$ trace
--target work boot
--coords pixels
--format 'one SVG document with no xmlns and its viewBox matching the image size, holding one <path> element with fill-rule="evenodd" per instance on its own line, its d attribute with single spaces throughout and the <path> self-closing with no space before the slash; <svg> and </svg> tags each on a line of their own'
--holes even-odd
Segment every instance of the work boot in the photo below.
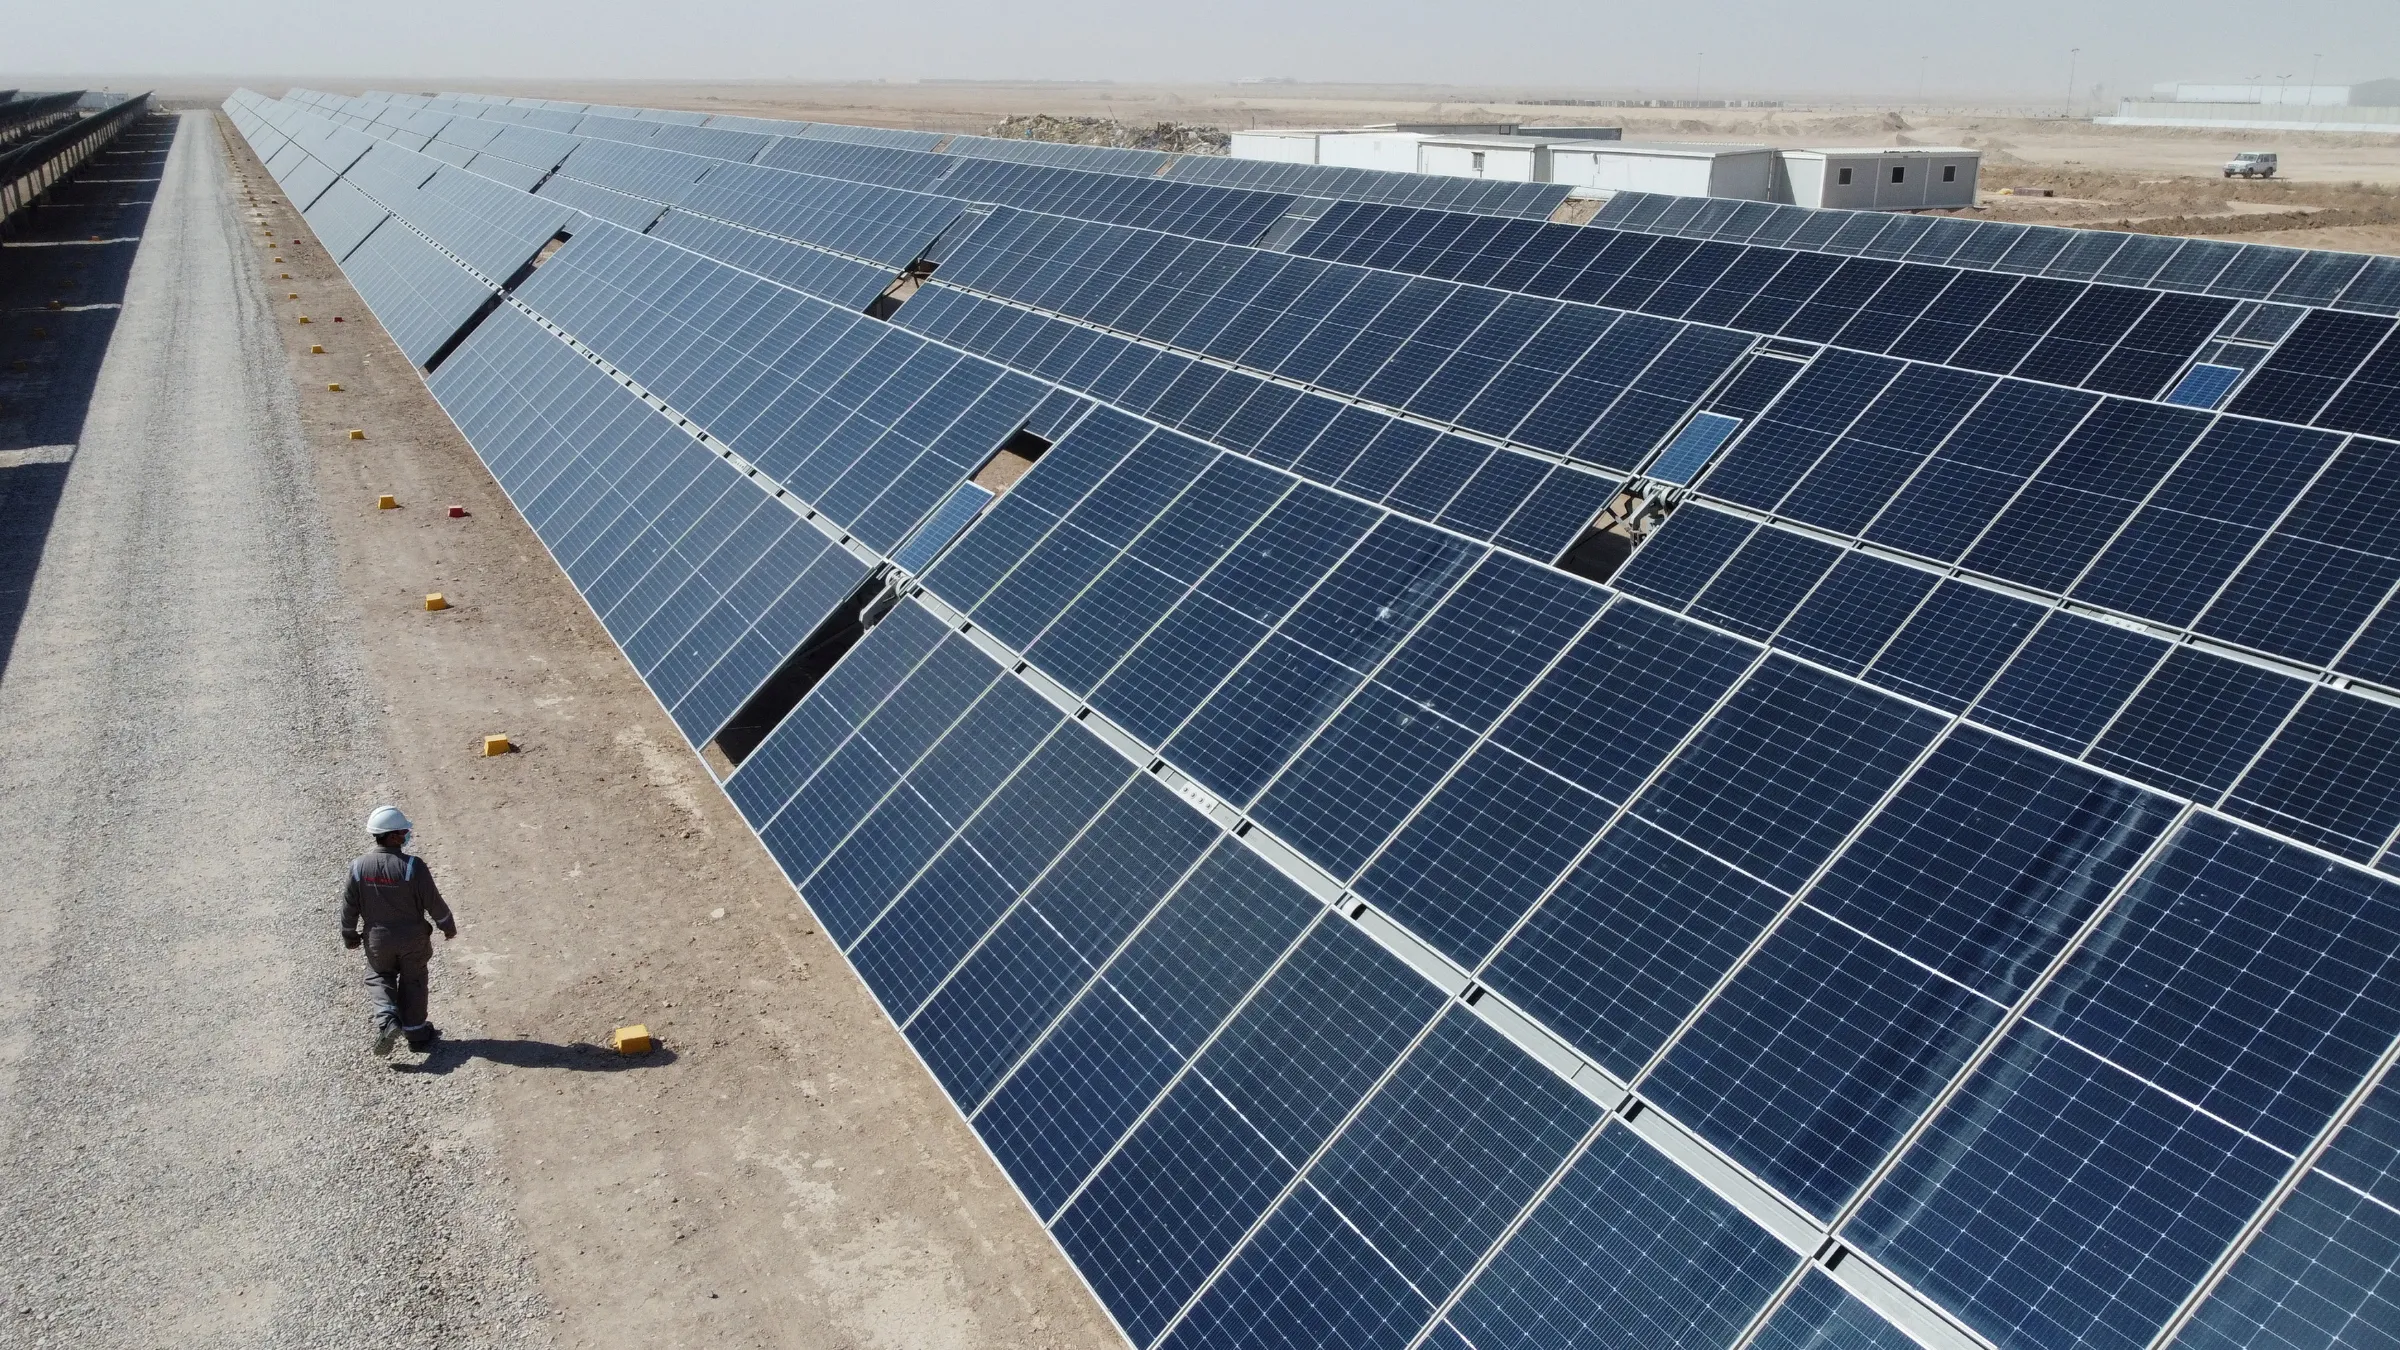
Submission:
<svg viewBox="0 0 2400 1350">
<path fill-rule="evenodd" d="M 373 1046 L 373 1053 L 379 1057 L 387 1057 L 392 1053 L 396 1043 L 402 1034 L 396 1023 L 383 1022 L 378 1025 L 376 1037 Z"/>
<path fill-rule="evenodd" d="M 419 1027 L 407 1029 L 405 1033 L 411 1050 L 421 1052 L 430 1049 L 441 1037 L 440 1029 L 429 1023 Z"/>
</svg>

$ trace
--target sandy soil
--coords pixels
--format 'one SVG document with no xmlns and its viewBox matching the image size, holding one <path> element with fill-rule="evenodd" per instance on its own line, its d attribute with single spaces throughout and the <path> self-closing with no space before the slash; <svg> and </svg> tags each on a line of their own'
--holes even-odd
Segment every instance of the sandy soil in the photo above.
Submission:
<svg viewBox="0 0 2400 1350">
<path fill-rule="evenodd" d="M 463 928 L 438 957 L 435 1013 L 453 1044 L 398 1071 L 486 1081 L 513 1207 L 561 1320 L 560 1343 L 593 1347 L 740 1346 L 1076 1347 L 1120 1344 L 1097 1305 L 855 978 L 540 545 L 322 250 L 282 206 L 281 259 L 268 280 L 340 562 L 342 590 L 381 708 L 392 795 L 410 809 Z M 616 1025 L 646 1022 L 666 1048 L 630 1061 L 596 1048 Z M 242 181 L 272 200 L 273 182 L 233 135 Z M 509 734 L 520 753 L 477 758 L 486 733 Z M 436 590 L 454 607 L 429 615 L 421 599 Z M 396 493 L 402 509 L 377 511 L 377 494 Z"/>
</svg>

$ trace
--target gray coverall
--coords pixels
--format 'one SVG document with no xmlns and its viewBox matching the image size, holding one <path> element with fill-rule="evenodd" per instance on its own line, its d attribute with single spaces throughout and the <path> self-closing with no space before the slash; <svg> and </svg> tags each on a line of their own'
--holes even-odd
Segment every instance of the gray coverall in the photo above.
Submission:
<svg viewBox="0 0 2400 1350">
<path fill-rule="evenodd" d="M 455 922 L 424 861 L 395 849 L 381 846 L 352 862 L 345 888 L 341 925 L 345 945 L 356 947 L 363 924 L 366 954 L 378 1000 L 377 1021 L 414 1033 L 427 1025 L 427 979 L 432 927 L 437 926 L 448 936 L 455 936 Z"/>
</svg>

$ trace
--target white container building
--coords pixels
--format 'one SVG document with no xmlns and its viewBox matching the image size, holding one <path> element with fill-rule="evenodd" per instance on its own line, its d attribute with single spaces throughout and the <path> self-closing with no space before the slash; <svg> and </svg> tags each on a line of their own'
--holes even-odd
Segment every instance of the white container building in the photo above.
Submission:
<svg viewBox="0 0 2400 1350">
<path fill-rule="evenodd" d="M 1810 207 L 1894 210 L 1965 207 L 1975 205 L 1981 153 L 1970 149 L 1939 147 L 1858 147 L 1784 150 L 1778 154 L 1774 200 Z"/>
<path fill-rule="evenodd" d="M 1418 173 L 1520 182 L 1544 182 L 1551 181 L 1552 145 L 1520 136 L 1484 135 L 1480 136 L 1428 136 L 1417 142 Z"/>
<path fill-rule="evenodd" d="M 1890 210 L 1944 209 L 1974 206 L 1980 170 L 1980 152 L 1954 147 L 1869 147 L 1780 150 L 1767 145 L 1694 142 L 1640 142 L 1560 136 L 1547 129 L 1517 127 L 1512 132 L 1441 130 L 1431 123 L 1400 127 L 1265 129 L 1232 132 L 1232 154 L 1239 158 L 1510 181 L 1564 183 L 1583 196 L 1603 196 L 1621 191 L 1795 203 L 1803 206 Z M 1609 128 L 1561 128 L 1572 133 Z"/>
<path fill-rule="evenodd" d="M 1772 200 L 1776 150 L 1766 145 L 1617 142 L 1562 142 L 1550 146 L 1552 181 L 1585 189 Z"/>
</svg>

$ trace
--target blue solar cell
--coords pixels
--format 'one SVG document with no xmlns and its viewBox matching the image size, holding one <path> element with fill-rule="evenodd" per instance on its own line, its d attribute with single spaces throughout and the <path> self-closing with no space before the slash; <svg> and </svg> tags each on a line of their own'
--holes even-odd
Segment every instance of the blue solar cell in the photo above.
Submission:
<svg viewBox="0 0 2400 1350">
<path fill-rule="evenodd" d="M 1357 883 L 1358 891 L 1465 966 L 1477 963 L 1574 860 L 1611 814 L 1611 806 L 1497 746 L 1485 745 L 1421 809 Z"/>
<path fill-rule="evenodd" d="M 1679 609 L 1700 593 L 1757 528 L 1753 521 L 1691 503 L 1677 509 L 1662 526 L 1636 547 L 1632 557 L 1611 581 L 1621 589 Z"/>
<path fill-rule="evenodd" d="M 2066 440 L 1993 523 L 1963 561 L 1966 567 L 2048 590 L 2065 589 L 2207 427 L 2206 415 L 2189 410 L 2113 400 L 2105 402 Z"/>
<path fill-rule="evenodd" d="M 1774 638 L 1776 646 L 1853 674 L 1865 668 L 1909 619 L 1939 580 L 1934 574 L 1863 553 L 1844 554 Z"/>
<path fill-rule="evenodd" d="M 2149 676 L 2169 649 L 2161 639 L 2062 611 L 2053 611 L 2021 646 L 1975 705 L 1972 715 L 1990 725 L 2070 755 L 2080 755 Z"/>
<path fill-rule="evenodd" d="M 1742 424 L 1741 418 L 1729 418 L 1721 413 L 1692 413 L 1692 418 L 1644 470 L 1645 475 L 1665 483 L 1689 483 L 1693 476 L 1704 468 L 1716 451 Z"/>
<path fill-rule="evenodd" d="M 1771 935 L 1642 1083 L 1642 1090 L 1818 1218 L 1829 1220 L 1899 1142 L 2007 1011 L 2007 1005 L 1929 971 L 1805 904 Z"/>
<path fill-rule="evenodd" d="M 1769 526 L 1755 532 L 1692 602 L 1689 613 L 1750 638 L 1765 639 L 1776 632 L 1842 555 L 1839 547 L 1816 538 Z"/>
<path fill-rule="evenodd" d="M 2103 940 L 2086 946 L 2045 991 L 2031 1016 L 2044 1025 L 2279 1147 L 2296 1150 L 2311 1141 L 2400 1029 L 2400 888 L 2211 816 L 2197 816 L 2114 909 Z"/>
<path fill-rule="evenodd" d="M 1633 804 L 1635 812 L 1780 887 L 1795 888 L 1822 862 L 1940 730 L 1940 719 L 1929 713 L 1771 655 Z"/>
<path fill-rule="evenodd" d="M 2390 705 L 2319 687 L 2311 694 L 2226 799 L 2227 811 L 2361 862 L 2374 862 L 2400 824 L 2400 759 L 2400 717 Z"/>
<path fill-rule="evenodd" d="M 1378 674 L 1378 681 L 1477 732 L 1490 725 L 1581 630 L 1607 600 L 1604 591 L 1503 555 L 1490 555 L 1436 610 Z"/>
<path fill-rule="evenodd" d="M 1600 1136 L 1464 1294 L 1448 1317 L 1483 1350 L 1624 1340 L 1656 1345 L 1729 1345 L 1799 1262 L 1791 1251 L 1623 1128 L 1610 1128 Z"/>
<path fill-rule="evenodd" d="M 1067 1004 L 1092 973 L 1092 967 L 1034 910 L 1021 904 L 1005 916 L 916 1013 L 904 1029 L 923 1060 L 954 1101 L 979 1102 L 1023 1050 Z"/>
<path fill-rule="evenodd" d="M 1334 921 L 1317 926 L 1197 1061 L 1197 1069 L 1273 1147 L 1274 1153 L 1296 1164 L 1314 1153 L 1440 1010 L 1443 997 L 1349 923 Z"/>
<path fill-rule="evenodd" d="M 1292 1192 L 1169 1335 L 1159 1342 L 1161 1348 L 1244 1347 L 1267 1343 L 1332 1350 L 1403 1350 L 1433 1309 L 1392 1266 L 1314 1187 L 1304 1183 Z"/>
<path fill-rule="evenodd" d="M 1472 746 L 1476 733 L 1377 682 L 1369 682 L 1259 799 L 1254 816 L 1336 877 L 1351 877 Z"/>
<path fill-rule="evenodd" d="M 1694 727 L 1757 657 L 1756 649 L 1704 627 L 1636 604 L 1618 604 L 1577 641 L 1493 734 L 1496 742 L 1615 803 L 1628 796 Z"/>
<path fill-rule="evenodd" d="M 1133 768 L 1093 736 L 1067 731 L 1051 738 L 968 825 L 961 836 L 1015 889 L 1029 884 L 1132 775 Z"/>
<path fill-rule="evenodd" d="M 1776 915 L 1785 900 L 1772 889 L 1661 831 L 1629 818 L 1610 830 L 1488 966 L 1483 977 L 1614 1074 L 1631 1079 Z"/>
<path fill-rule="evenodd" d="M 1311 1171 L 1308 1179 L 1426 1298 L 1439 1300 L 1456 1286 L 1600 1117 L 1601 1109 L 1464 1009 L 1454 1008 L 1439 1022 Z"/>
<path fill-rule="evenodd" d="M 2387 512 L 2399 505 L 2394 483 L 2400 446 L 2353 440 L 2306 492 L 2200 618 L 2198 629 L 2217 637 L 2311 663 L 2331 661 L 2400 574 L 2400 534 Z"/>
<path fill-rule="evenodd" d="M 2385 1080 L 2369 1093 L 2349 1122 L 2338 1132 L 2319 1161 L 2324 1170 L 2392 1207 L 2400 1208 L 2400 1080 L 2387 1073 Z"/>
<path fill-rule="evenodd" d="M 1165 754 L 1221 798 L 1247 805 L 1316 728 L 1331 718 L 1362 679 L 1356 672 L 1284 636 L 1272 636 L 1224 682 L 1162 748 Z"/>
<path fill-rule="evenodd" d="M 1190 1076 L 1177 1085 L 1052 1225 L 1053 1235 L 1086 1276 L 1103 1303 L 1137 1344 L 1148 1344 L 1273 1201 L 1294 1171 L 1202 1077 Z"/>
<path fill-rule="evenodd" d="M 2038 1029 L 2022 1025 L 2011 1033 L 1874 1191 L 1842 1233 L 2002 1347 L 2138 1347 L 2146 1345 L 2280 1179 L 2289 1161 L 2278 1152 Z"/>
<path fill-rule="evenodd" d="M 2186 646 L 2173 651 L 2089 752 L 2092 762 L 2204 800 L 2212 800 L 2228 787 L 2307 691 L 2303 681 Z"/>
<path fill-rule="evenodd" d="M 976 1115 L 976 1126 L 1040 1213 L 1052 1213 L 1241 996 L 1320 910 L 1247 849 L 1220 846 L 1124 949 L 1097 984 Z"/>
<path fill-rule="evenodd" d="M 847 952 L 852 963 L 895 1021 L 905 1021 L 1016 899 L 1018 888 L 1004 880 L 971 846 L 954 842 L 885 910 Z"/>
<path fill-rule="evenodd" d="M 2304 1346 L 2378 1346 L 2390 1344 L 2400 1317 L 2400 1213 L 2362 1196 L 2315 1172 L 2289 1197 L 2178 1337 L 2177 1344 L 2217 1350 Z"/>
<path fill-rule="evenodd" d="M 1104 960 L 1151 908 L 1163 898 L 1217 837 L 1216 827 L 1152 777 L 1140 776 L 1108 806 L 1025 897 L 1072 948 L 1095 966 Z"/>
<path fill-rule="evenodd" d="M 1844 534 L 1860 532 L 1996 384 L 1990 378 L 1932 367 L 1912 366 L 1904 370 L 1843 434 L 1778 506 L 1778 513 Z"/>
<path fill-rule="evenodd" d="M 1877 542 L 1946 562 L 1958 559 L 2045 460 L 2099 402 L 2093 396 L 2030 383 L 2002 381 L 1863 532 Z"/>
<path fill-rule="evenodd" d="M 2076 598 L 2180 626 L 2191 622 L 2259 542 L 2256 516 L 2245 505 L 2259 483 L 2297 484 L 2308 481 L 2339 446 L 2336 436 L 2230 420 L 2213 426 L 2073 588 Z"/>
</svg>

